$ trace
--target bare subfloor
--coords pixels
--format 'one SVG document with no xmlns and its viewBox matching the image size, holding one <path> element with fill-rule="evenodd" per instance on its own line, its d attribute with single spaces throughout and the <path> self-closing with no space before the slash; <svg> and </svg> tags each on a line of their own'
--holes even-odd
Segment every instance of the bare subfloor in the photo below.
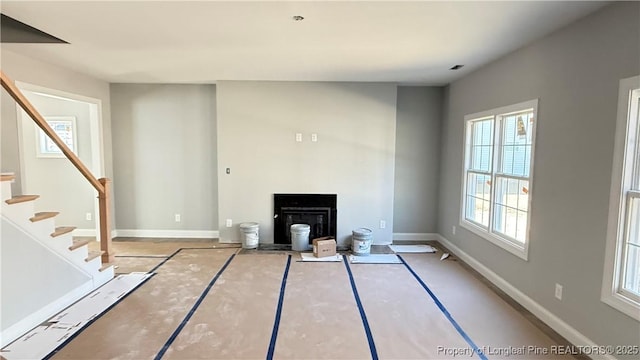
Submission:
<svg viewBox="0 0 640 360">
<path fill-rule="evenodd" d="M 117 273 L 154 270 L 156 275 L 88 327 L 53 357 L 57 359 L 151 359 L 160 354 L 167 359 L 264 359 L 272 355 L 274 359 L 369 359 L 376 356 L 382 359 L 426 359 L 479 358 L 478 349 L 488 358 L 530 359 L 537 358 L 556 359 L 554 335 L 540 329 L 529 320 L 530 316 L 515 308 L 455 259 L 440 261 L 440 254 L 401 254 L 408 265 L 386 264 L 303 263 L 296 252 L 241 251 L 236 247 L 209 241 L 187 242 L 165 241 L 115 241 Z M 436 301 L 415 277 L 421 279 Z M 283 278 L 288 268 L 287 277 L 283 287 Z M 348 272 L 353 275 L 353 286 Z"/>
</svg>

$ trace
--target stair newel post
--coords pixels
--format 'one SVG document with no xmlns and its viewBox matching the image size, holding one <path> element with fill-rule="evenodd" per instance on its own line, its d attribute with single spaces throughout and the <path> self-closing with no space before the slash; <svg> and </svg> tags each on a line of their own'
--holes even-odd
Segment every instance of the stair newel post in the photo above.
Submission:
<svg viewBox="0 0 640 360">
<path fill-rule="evenodd" d="M 99 193 L 100 239 L 100 246 L 102 251 L 104 251 L 102 258 L 102 263 L 110 263 L 114 261 L 115 254 L 112 249 L 111 224 L 111 180 L 104 178 L 100 178 L 98 181 L 103 185 L 103 191 Z"/>
</svg>

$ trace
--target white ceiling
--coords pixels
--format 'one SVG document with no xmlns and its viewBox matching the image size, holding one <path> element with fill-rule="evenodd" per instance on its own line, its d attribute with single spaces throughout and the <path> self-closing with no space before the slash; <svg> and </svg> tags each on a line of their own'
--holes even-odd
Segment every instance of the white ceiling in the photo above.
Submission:
<svg viewBox="0 0 640 360">
<path fill-rule="evenodd" d="M 332 1 L 227 1 L 137 1 L 4 1 L 0 3 L 2 13 L 69 42 L 71 44 L 2 44 L 2 48 L 76 70 L 110 82 L 161 83 L 213 83 L 220 80 L 341 81 L 394 82 L 404 84 L 442 85 L 448 83 L 493 60 L 557 29 L 603 6 L 604 2 L 515 2 Z M 464 68 L 455 72 L 448 69 L 455 64 L 465 64 Z M 299 22 L 293 21 L 293 15 L 302 15 L 305 19 Z"/>
</svg>

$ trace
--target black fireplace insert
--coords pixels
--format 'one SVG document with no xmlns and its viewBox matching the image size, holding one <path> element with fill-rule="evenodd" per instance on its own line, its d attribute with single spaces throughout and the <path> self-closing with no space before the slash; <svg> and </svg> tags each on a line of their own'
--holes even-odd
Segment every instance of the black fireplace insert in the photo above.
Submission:
<svg viewBox="0 0 640 360">
<path fill-rule="evenodd" d="M 306 224 L 310 225 L 310 233 L 309 237 L 310 241 L 315 238 L 326 236 L 336 236 L 337 204 L 337 195 L 333 194 L 274 194 L 274 244 L 291 244 L 290 226 L 294 224 Z"/>
</svg>

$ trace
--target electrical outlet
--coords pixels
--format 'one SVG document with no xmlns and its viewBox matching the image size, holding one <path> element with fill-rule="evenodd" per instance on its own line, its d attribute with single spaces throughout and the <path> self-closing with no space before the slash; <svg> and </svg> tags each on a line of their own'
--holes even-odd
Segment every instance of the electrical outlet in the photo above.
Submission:
<svg viewBox="0 0 640 360">
<path fill-rule="evenodd" d="M 232 227 L 232 219 L 227 219 L 226 222 L 226 227 Z"/>
<path fill-rule="evenodd" d="M 386 221 L 382 220 L 380 220 L 380 229 L 385 229 L 386 227 Z"/>
<path fill-rule="evenodd" d="M 86 217 L 85 217 L 87 221 L 91 221 L 92 219 L 92 213 L 88 212 L 86 213 Z"/>
<path fill-rule="evenodd" d="M 296 133 L 295 140 L 296 138 L 296 142 L 302 142 L 302 133 Z"/>
<path fill-rule="evenodd" d="M 455 235 L 456 233 L 456 226 L 452 226 L 452 234 Z"/>
<path fill-rule="evenodd" d="M 181 215 L 179 214 L 175 214 L 175 222 L 181 222 Z"/>
<path fill-rule="evenodd" d="M 317 134 L 313 133 L 312 135 L 311 133 L 311 140 L 312 142 L 316 142 L 318 141 L 318 137 Z"/>
<path fill-rule="evenodd" d="M 562 300 L 563 286 L 557 283 L 555 285 L 555 296 L 558 300 Z"/>
</svg>

